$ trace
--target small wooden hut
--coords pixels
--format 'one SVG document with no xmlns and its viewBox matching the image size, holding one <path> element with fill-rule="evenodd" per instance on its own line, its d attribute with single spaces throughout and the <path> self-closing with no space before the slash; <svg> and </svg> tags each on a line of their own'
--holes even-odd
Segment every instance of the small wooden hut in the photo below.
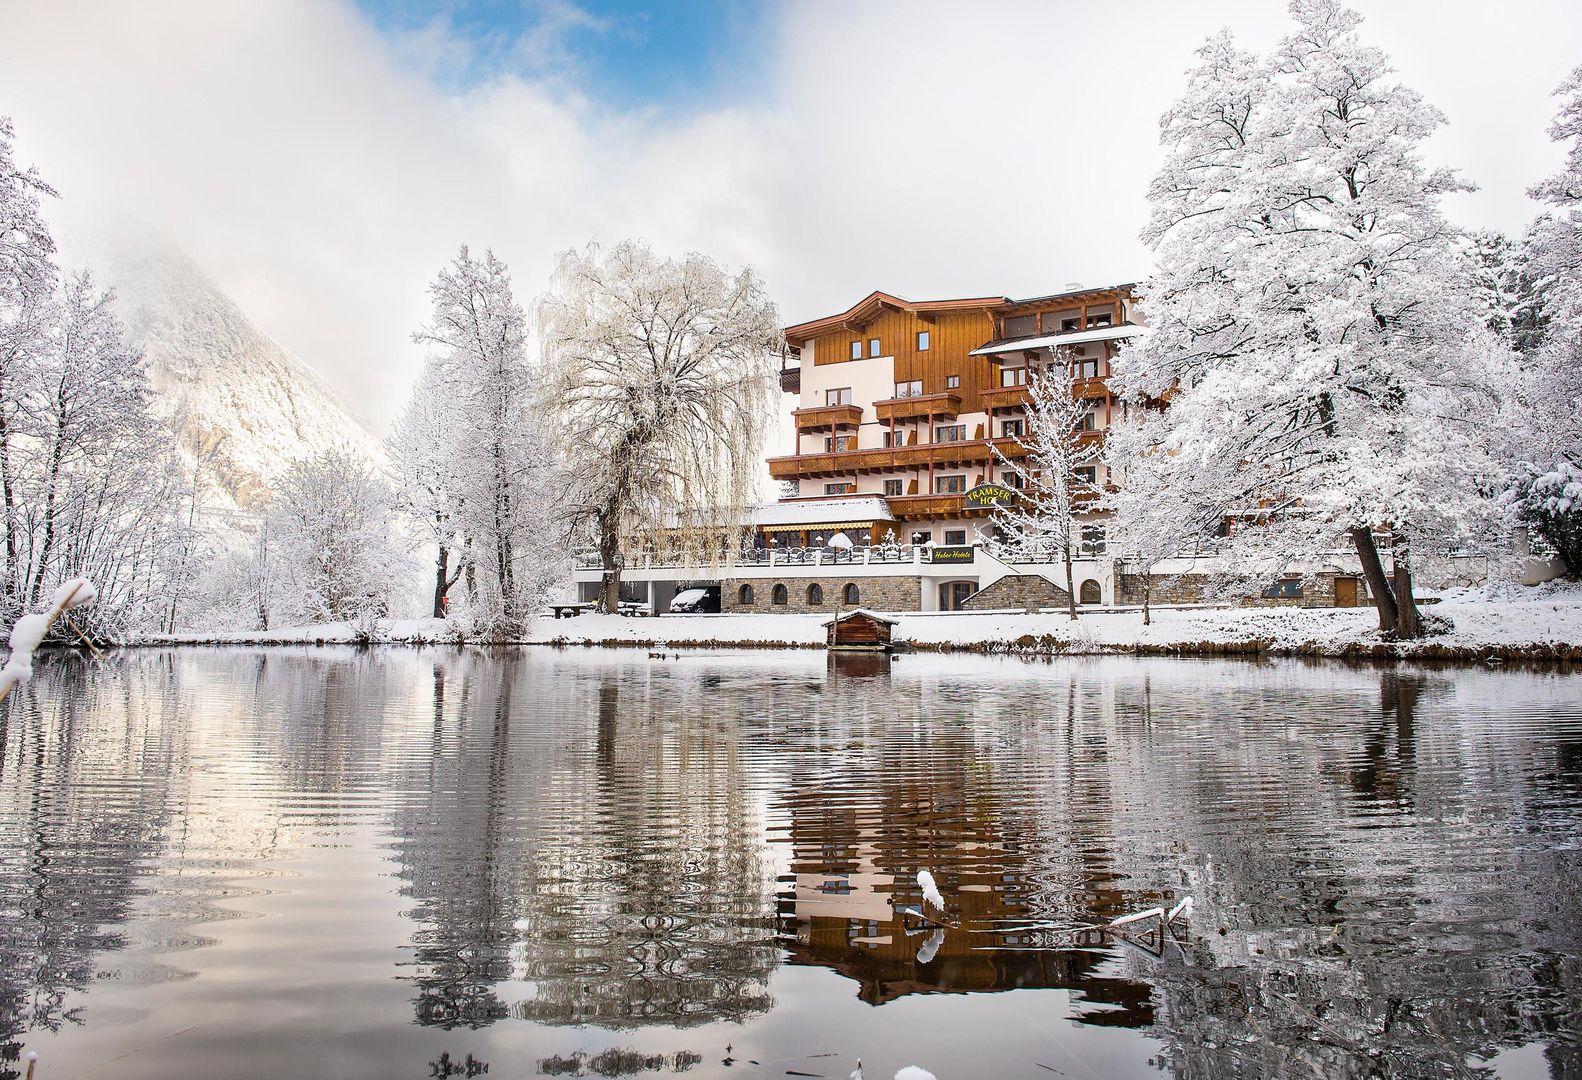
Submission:
<svg viewBox="0 0 1582 1080">
<path fill-rule="evenodd" d="M 823 624 L 827 633 L 827 646 L 830 650 L 874 652 L 885 652 L 891 649 L 892 631 L 897 621 L 862 608 L 856 608 L 838 615 L 833 619 Z"/>
</svg>

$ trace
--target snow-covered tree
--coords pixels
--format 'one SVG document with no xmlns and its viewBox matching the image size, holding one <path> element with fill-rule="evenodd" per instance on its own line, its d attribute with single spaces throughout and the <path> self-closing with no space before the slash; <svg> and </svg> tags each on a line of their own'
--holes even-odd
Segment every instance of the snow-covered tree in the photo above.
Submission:
<svg viewBox="0 0 1582 1080">
<path fill-rule="evenodd" d="M 1134 408 L 1123 422 L 1109 428 L 1103 456 L 1110 465 L 1112 482 L 1096 505 L 1107 513 L 1107 541 L 1118 562 L 1135 564 L 1141 580 L 1144 625 L 1149 625 L 1156 566 L 1178 554 L 1200 552 L 1203 543 L 1215 536 L 1224 513 L 1218 492 L 1195 489 L 1194 477 L 1173 467 L 1178 461 L 1169 444 L 1168 423 L 1157 409 Z"/>
<path fill-rule="evenodd" d="M 1482 539 L 1490 527 L 1492 457 L 1482 431 L 1497 402 L 1492 391 L 1510 371 L 1507 351 L 1484 323 L 1464 246 L 1439 209 L 1443 195 L 1467 187 L 1449 172 L 1424 167 L 1421 148 L 1443 117 L 1394 78 L 1384 53 L 1358 39 L 1359 17 L 1333 0 L 1293 0 L 1296 29 L 1265 58 L 1240 50 L 1226 31 L 1207 41 L 1183 95 L 1161 121 L 1167 160 L 1150 186 L 1151 217 L 1143 237 L 1155 250 L 1158 270 L 1140 291 L 1154 332 L 1122 350 L 1113 367 L 1124 395 L 1171 396 L 1167 419 L 1177 468 L 1221 492 L 1226 514 L 1275 505 L 1290 507 L 1280 533 L 1307 555 L 1347 538 L 1355 546 L 1377 604 L 1382 628 L 1412 638 L 1421 630 L 1411 591 L 1407 541 L 1447 545 Z M 1375 528 L 1388 528 L 1396 538 L 1396 582 L 1388 582 L 1372 536 Z"/>
<path fill-rule="evenodd" d="M 21 562 L 18 523 L 19 436 L 23 422 L 20 413 L 30 369 L 38 363 L 56 318 L 55 295 L 57 272 L 54 261 L 55 244 L 41 213 L 41 198 L 56 195 L 33 168 L 22 169 L 14 159 L 14 129 L 9 117 L 0 116 L 0 515 L 0 526 L 4 531 L 4 595 L 10 602 L 22 598 L 26 571 Z M 17 611 L 4 611 L 8 626 Z"/>
<path fill-rule="evenodd" d="M 1534 187 L 1529 194 L 1551 206 L 1530 228 L 1524 247 L 1527 262 L 1540 286 L 1541 339 L 1528 357 L 1529 368 L 1521 428 L 1524 436 L 1514 455 L 1518 459 L 1507 498 L 1513 520 L 1530 528 L 1558 550 L 1572 575 L 1582 574 L 1582 490 L 1578 490 L 1582 475 L 1582 68 L 1575 68 L 1555 93 L 1562 99 L 1559 113 L 1549 132 L 1555 140 L 1569 143 L 1563 170 Z"/>
<path fill-rule="evenodd" d="M 994 451 L 1005 474 L 1019 490 L 1019 498 L 1013 505 L 997 507 L 992 515 L 1013 558 L 1019 553 L 1059 551 L 1064 565 L 1069 618 L 1078 618 L 1074 590 L 1073 559 L 1078 508 L 1098 497 L 1099 487 L 1079 476 L 1078 469 L 1097 466 L 1101 458 L 1101 441 L 1091 422 L 1092 402 L 1079 399 L 1069 359 L 1058 350 L 1051 361 L 1030 374 L 1025 432 L 1012 438 L 1022 452 L 1014 457 L 1004 454 L 996 444 Z"/>
<path fill-rule="evenodd" d="M 337 449 L 294 462 L 276 482 L 274 497 L 266 513 L 266 549 L 259 557 L 260 566 L 275 588 L 268 604 L 271 617 L 318 623 L 386 615 L 401 583 L 403 561 L 392 536 L 392 493 L 366 460 L 349 450 Z"/>
<path fill-rule="evenodd" d="M 430 287 L 434 315 L 413 339 L 432 348 L 430 367 L 419 385 L 407 440 L 400 464 L 404 504 L 427 517 L 425 525 L 441 548 L 436 563 L 436 599 L 442 600 L 459 571 L 465 574 L 474 616 L 489 633 L 517 634 L 557 581 L 562 566 L 557 556 L 566 549 L 557 509 L 561 475 L 538 408 L 539 374 L 528 360 L 526 315 L 513 296 L 507 267 L 490 251 L 474 259 L 465 245 Z M 559 427 L 569 445 L 581 441 L 586 431 Z M 463 565 L 451 572 L 447 563 L 459 544 Z M 435 440 L 426 450 L 421 442 L 426 436 Z"/>
<path fill-rule="evenodd" d="M 601 605 L 611 611 L 618 605 L 622 554 L 659 534 L 680 553 L 710 561 L 739 547 L 742 511 L 753 491 L 765 429 L 774 406 L 780 333 L 776 310 L 758 277 L 748 268 L 734 275 L 697 253 L 678 260 L 662 258 L 642 243 L 624 242 L 606 251 L 595 245 L 562 254 L 549 292 L 539 309 L 548 411 L 554 416 L 568 470 L 567 499 L 582 534 L 596 540 L 603 570 Z"/>
<path fill-rule="evenodd" d="M 414 522 L 424 543 L 436 550 L 431 614 L 437 619 L 447 616 L 449 592 L 469 566 L 469 538 L 461 534 L 467 508 L 464 497 L 468 467 L 464 446 L 460 446 L 445 389 L 446 377 L 444 367 L 431 362 L 424 370 L 388 441 L 398 508 Z"/>
</svg>

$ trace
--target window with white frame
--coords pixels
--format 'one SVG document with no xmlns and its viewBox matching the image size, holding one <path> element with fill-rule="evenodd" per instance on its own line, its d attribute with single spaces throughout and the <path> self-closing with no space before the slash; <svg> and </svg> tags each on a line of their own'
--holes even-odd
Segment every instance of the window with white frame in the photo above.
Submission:
<svg viewBox="0 0 1582 1080">
<path fill-rule="evenodd" d="M 868 343 L 869 350 L 868 353 L 869 357 L 877 357 L 881 355 L 881 346 L 880 339 L 876 338 L 871 338 Z"/>
<path fill-rule="evenodd" d="M 965 529 L 955 529 L 944 531 L 944 543 L 948 546 L 965 546 L 967 543 L 967 534 Z"/>
<path fill-rule="evenodd" d="M 907 398 L 922 396 L 922 380 L 912 380 L 904 382 L 895 382 L 895 398 Z"/>
<path fill-rule="evenodd" d="M 917 351 L 928 351 L 930 346 L 930 331 L 917 331 Z"/>
<path fill-rule="evenodd" d="M 863 346 L 861 340 L 850 342 L 850 358 L 854 360 L 862 358 L 863 354 L 862 350 Z"/>
<path fill-rule="evenodd" d="M 946 375 L 946 389 L 954 389 L 960 387 L 960 376 L 955 374 Z"/>
<path fill-rule="evenodd" d="M 1001 369 L 1000 386 L 1005 387 L 1021 386 L 1027 384 L 1028 370 L 1025 366 L 1022 367 L 1007 367 Z"/>
<path fill-rule="evenodd" d="M 853 403 L 852 388 L 848 387 L 825 389 L 826 406 L 847 405 Z"/>
</svg>

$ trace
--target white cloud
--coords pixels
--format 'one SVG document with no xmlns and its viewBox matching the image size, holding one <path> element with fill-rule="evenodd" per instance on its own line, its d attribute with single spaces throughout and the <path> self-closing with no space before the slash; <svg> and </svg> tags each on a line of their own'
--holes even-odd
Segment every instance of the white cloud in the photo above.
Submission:
<svg viewBox="0 0 1582 1080">
<path fill-rule="evenodd" d="M 325 373 L 378 427 L 395 413 L 422 358 L 407 336 L 425 314 L 424 286 L 460 242 L 493 246 L 511 264 L 524 299 L 544 287 L 554 252 L 596 238 L 644 237 L 663 250 L 695 249 L 764 270 L 789 322 L 829 312 L 878 287 L 916 296 L 1050 291 L 1070 281 L 1130 280 L 1148 270 L 1139 241 L 1143 189 L 1155 160 L 1155 126 L 1203 34 L 1228 22 L 1253 46 L 1272 42 L 1285 21 L 1276 4 L 1239 0 L 1205 13 L 1161 0 L 1120 8 L 1064 3 L 794 3 L 780 10 L 758 66 L 765 84 L 710 113 L 678 119 L 658 110 L 615 116 L 565 88 L 503 76 L 458 95 L 444 90 L 469 51 L 441 22 L 395 40 L 380 36 L 349 3 L 317 0 L 160 0 L 138 4 L 0 2 L 0 111 L 15 116 L 23 161 L 36 161 L 65 196 L 53 215 L 89 251 L 106 215 L 139 216 L 167 232 L 213 272 L 262 326 Z M 1559 161 L 1546 136 L 1551 88 L 1577 59 L 1566 46 L 1582 38 L 1582 15 L 1557 2 L 1516 5 L 1492 21 L 1486 9 L 1412 3 L 1366 4 L 1367 32 L 1453 121 L 1433 150 L 1485 187 L 1454 206 L 1465 222 L 1514 229 L 1533 212 L 1521 191 Z"/>
</svg>

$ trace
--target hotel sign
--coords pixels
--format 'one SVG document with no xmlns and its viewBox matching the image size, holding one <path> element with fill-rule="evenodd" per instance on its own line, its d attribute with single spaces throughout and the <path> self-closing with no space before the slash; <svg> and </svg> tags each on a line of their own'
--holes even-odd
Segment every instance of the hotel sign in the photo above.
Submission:
<svg viewBox="0 0 1582 1080">
<path fill-rule="evenodd" d="M 1014 489 L 997 484 L 987 483 L 978 485 L 965 493 L 963 497 L 965 507 L 971 509 L 987 509 L 1014 505 L 1018 494 Z"/>
<path fill-rule="evenodd" d="M 936 545 L 930 549 L 930 561 L 935 564 L 946 563 L 970 563 L 974 561 L 974 548 L 970 545 Z"/>
</svg>

